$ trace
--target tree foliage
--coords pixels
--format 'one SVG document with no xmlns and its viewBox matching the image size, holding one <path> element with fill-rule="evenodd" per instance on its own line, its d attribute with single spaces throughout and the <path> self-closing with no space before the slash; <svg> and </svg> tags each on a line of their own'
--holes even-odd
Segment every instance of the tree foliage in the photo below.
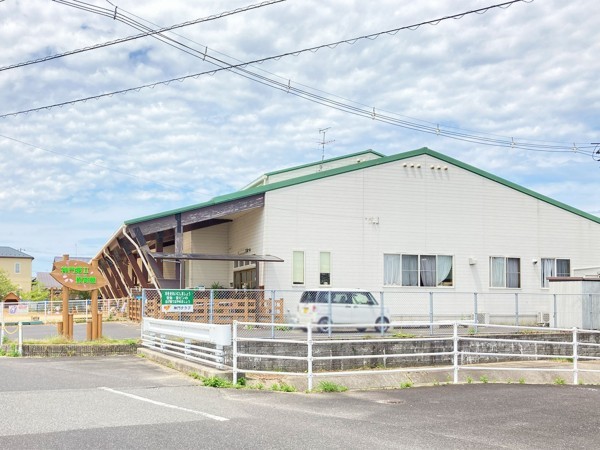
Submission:
<svg viewBox="0 0 600 450">
<path fill-rule="evenodd" d="M 35 281 L 32 284 L 32 288 L 30 292 L 22 292 L 21 297 L 23 300 L 38 301 L 48 300 L 50 296 L 49 290 L 41 282 Z"/>
<path fill-rule="evenodd" d="M 0 300 L 4 298 L 8 293 L 12 292 L 16 293 L 18 288 L 10 279 L 7 274 L 4 270 L 0 269 Z"/>
</svg>

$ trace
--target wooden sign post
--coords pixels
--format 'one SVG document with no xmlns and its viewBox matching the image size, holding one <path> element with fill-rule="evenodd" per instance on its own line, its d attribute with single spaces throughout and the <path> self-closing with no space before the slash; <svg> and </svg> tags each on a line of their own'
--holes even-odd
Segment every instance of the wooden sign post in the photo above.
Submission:
<svg viewBox="0 0 600 450">
<path fill-rule="evenodd" d="M 96 259 L 90 264 L 77 260 L 70 260 L 68 255 L 63 255 L 63 260 L 55 263 L 54 268 L 50 275 L 62 285 L 62 303 L 63 311 L 62 316 L 63 320 L 59 327 L 59 332 L 69 340 L 73 340 L 73 314 L 69 313 L 69 296 L 70 290 L 85 291 L 91 291 L 91 298 L 92 320 L 87 326 L 87 336 L 88 340 L 95 340 L 102 336 L 102 315 L 98 313 L 98 289 L 106 285 L 107 281 L 99 271 Z"/>
</svg>

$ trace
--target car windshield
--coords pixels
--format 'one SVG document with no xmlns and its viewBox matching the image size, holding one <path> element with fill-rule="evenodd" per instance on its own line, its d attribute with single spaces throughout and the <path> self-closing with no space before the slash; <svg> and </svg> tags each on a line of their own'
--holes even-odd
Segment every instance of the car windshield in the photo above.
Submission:
<svg viewBox="0 0 600 450">
<path fill-rule="evenodd" d="M 368 305 L 377 305 L 377 302 L 369 292 L 354 292 L 332 291 L 305 291 L 302 295 L 300 302 L 303 303 L 328 303 L 331 295 L 331 304 L 345 304 Z"/>
</svg>

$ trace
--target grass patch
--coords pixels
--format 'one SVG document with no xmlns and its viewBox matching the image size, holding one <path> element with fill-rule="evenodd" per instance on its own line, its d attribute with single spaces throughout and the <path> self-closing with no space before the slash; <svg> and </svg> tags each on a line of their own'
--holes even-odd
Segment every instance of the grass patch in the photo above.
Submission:
<svg viewBox="0 0 600 450">
<path fill-rule="evenodd" d="M 102 345 L 138 345 L 141 340 L 132 338 L 126 339 L 114 339 L 103 337 L 96 340 L 88 341 L 78 341 L 70 340 L 61 335 L 57 335 L 50 338 L 38 340 L 26 340 L 22 343 L 32 345 Z"/>
<path fill-rule="evenodd" d="M 400 333 L 395 333 L 391 336 L 394 338 L 405 339 L 415 338 L 416 336 L 416 335 L 408 333 L 398 332 Z"/>
<path fill-rule="evenodd" d="M 521 377 L 521 379 L 520 377 L 518 381 L 519 383 L 520 384 L 525 384 L 525 378 Z"/>
<path fill-rule="evenodd" d="M 400 384 L 400 389 L 407 389 L 412 387 L 413 385 L 412 381 L 405 381 Z"/>
<path fill-rule="evenodd" d="M 565 385 L 565 379 L 561 378 L 562 377 L 558 377 L 554 379 L 554 384 L 559 385 Z"/>
<path fill-rule="evenodd" d="M 282 382 L 278 384 L 276 383 L 271 386 L 271 390 L 275 391 L 284 392 L 296 392 L 296 388 L 295 387 L 284 382 Z"/>
<path fill-rule="evenodd" d="M 347 391 L 348 388 L 346 386 L 340 385 L 336 383 L 328 381 L 321 381 L 318 386 L 317 391 L 322 392 L 343 392 Z"/>
<path fill-rule="evenodd" d="M 467 376 L 466 378 L 466 382 L 469 384 L 471 384 L 473 382 L 473 378 L 471 376 Z"/>
<path fill-rule="evenodd" d="M 487 384 L 489 381 L 488 377 L 484 375 L 479 378 L 479 379 L 482 383 Z"/>
</svg>

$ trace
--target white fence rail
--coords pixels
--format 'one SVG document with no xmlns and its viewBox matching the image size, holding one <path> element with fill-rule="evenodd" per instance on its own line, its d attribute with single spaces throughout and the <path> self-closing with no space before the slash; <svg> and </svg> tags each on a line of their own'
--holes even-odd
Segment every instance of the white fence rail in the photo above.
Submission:
<svg viewBox="0 0 600 450">
<path fill-rule="evenodd" d="M 219 325 L 156 319 L 144 318 L 142 324 L 142 345 L 146 347 L 160 352 L 224 369 L 225 353 L 222 347 L 231 345 L 231 327 L 227 325 Z M 215 347 L 208 347 L 198 343 L 209 343 Z"/>
<path fill-rule="evenodd" d="M 445 336 L 404 338 L 342 339 L 313 339 L 313 329 L 319 325 L 301 324 L 284 324 L 291 329 L 307 328 L 306 338 L 276 339 L 265 337 L 241 337 L 238 328 L 277 325 L 282 325 L 251 322 L 234 322 L 232 358 L 233 380 L 236 384 L 239 373 L 246 373 L 307 376 L 308 389 L 312 390 L 314 377 L 349 376 L 366 375 L 378 373 L 453 371 L 453 383 L 458 383 L 458 375 L 461 370 L 511 371 L 516 370 L 547 372 L 571 372 L 573 384 L 579 384 L 579 373 L 600 373 L 600 369 L 585 369 L 579 366 L 581 361 L 599 361 L 600 356 L 583 355 L 581 350 L 600 355 L 600 343 L 592 342 L 581 342 L 581 334 L 600 336 L 600 331 L 562 328 L 543 328 L 543 333 L 562 333 L 566 340 L 522 339 L 524 333 L 540 332 L 540 327 L 529 327 L 493 325 L 493 330 L 497 332 L 522 333 L 514 338 L 497 338 L 485 334 L 479 335 L 459 335 L 459 327 L 472 327 L 474 322 L 407 322 L 391 322 L 390 326 L 396 328 L 423 326 L 449 327 L 452 331 Z M 444 351 L 413 353 L 392 353 L 315 356 L 315 346 L 330 346 L 336 344 L 360 344 L 394 342 L 398 341 L 420 343 L 430 341 L 451 342 L 451 350 Z M 453 363 L 432 367 L 422 367 L 418 366 L 375 370 L 325 371 L 314 372 L 314 362 L 329 360 L 415 358 L 428 356 L 447 356 Z M 566 361 L 572 361 L 570 367 L 549 368 L 545 367 L 520 367 L 461 363 L 461 359 L 467 360 L 475 357 L 489 357 L 516 360 L 555 359 L 560 358 Z M 283 345 L 306 346 L 305 355 L 291 354 L 252 354 L 239 352 L 239 344 L 245 342 L 257 342 L 278 343 Z M 250 358 L 255 361 L 263 359 L 298 361 L 306 361 L 306 370 L 296 371 L 257 370 L 247 367 L 240 367 L 240 360 L 244 358 Z M 532 344 L 533 352 L 518 353 L 501 350 L 500 343 L 521 345 Z M 494 343 L 498 352 L 473 351 L 474 346 L 464 345 L 469 342 Z M 544 348 L 563 348 L 562 351 L 540 352 Z M 330 324 L 332 328 L 342 328 L 347 325 Z M 477 325 L 479 332 L 486 325 Z M 461 351 L 461 347 L 470 349 Z"/>
</svg>

